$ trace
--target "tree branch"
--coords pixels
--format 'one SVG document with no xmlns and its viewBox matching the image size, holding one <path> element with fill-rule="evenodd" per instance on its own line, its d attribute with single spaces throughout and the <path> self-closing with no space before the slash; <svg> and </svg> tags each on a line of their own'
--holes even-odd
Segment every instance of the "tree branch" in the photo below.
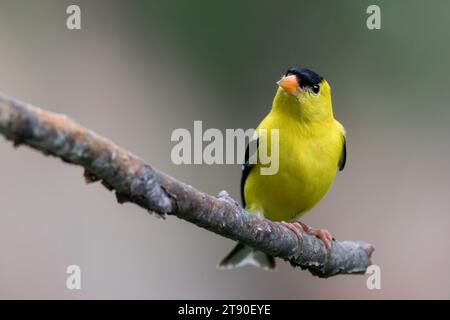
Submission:
<svg viewBox="0 0 450 320">
<path fill-rule="evenodd" d="M 65 116 L 51 113 L 0 94 L 0 133 L 17 145 L 24 144 L 70 163 L 82 166 L 85 170 L 85 177 L 88 182 L 101 180 L 104 186 L 115 192 L 117 199 L 120 203 L 129 201 L 138 205 L 150 212 L 154 212 L 162 216 L 173 215 L 220 235 L 243 243 L 276 257 L 289 261 L 292 265 L 307 269 L 319 277 L 328 277 L 339 274 L 364 273 L 370 264 L 370 258 L 374 249 L 372 245 L 361 242 L 339 241 L 332 241 L 332 255 L 328 254 L 322 242 L 315 237 L 305 234 L 302 243 L 293 232 L 276 223 L 247 212 L 223 190 L 217 197 L 206 194 L 155 169 L 141 159 L 93 132 L 84 128 Z"/>
</svg>

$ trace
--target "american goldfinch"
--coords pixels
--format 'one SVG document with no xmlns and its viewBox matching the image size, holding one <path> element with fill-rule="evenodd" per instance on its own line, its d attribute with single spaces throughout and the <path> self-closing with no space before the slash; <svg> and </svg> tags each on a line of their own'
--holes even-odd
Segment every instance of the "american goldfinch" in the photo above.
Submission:
<svg viewBox="0 0 450 320">
<path fill-rule="evenodd" d="M 255 130 L 265 129 L 270 140 L 270 130 L 278 129 L 279 137 L 279 164 L 278 171 L 271 175 L 262 174 L 260 168 L 264 165 L 257 161 L 254 165 L 249 162 L 249 146 L 247 146 L 246 161 L 242 168 L 241 193 L 244 207 L 251 213 L 259 214 L 270 220 L 277 221 L 295 233 L 301 242 L 303 232 L 316 236 L 321 239 L 330 253 L 332 237 L 327 230 L 312 228 L 297 220 L 320 201 L 328 191 L 335 177 L 337 170 L 343 170 L 346 162 L 346 148 L 345 129 L 333 116 L 330 86 L 326 80 L 314 72 L 305 68 L 295 67 L 289 69 L 283 77 L 277 82 L 278 86 L 270 112 Z M 252 265 L 266 269 L 275 269 L 274 258 L 264 253 L 239 243 L 218 265 L 222 268 L 231 268 Z M 258 146 L 253 149 L 267 148 L 267 154 L 271 153 L 271 143 L 260 144 L 256 137 L 249 145 L 256 142 Z"/>
</svg>

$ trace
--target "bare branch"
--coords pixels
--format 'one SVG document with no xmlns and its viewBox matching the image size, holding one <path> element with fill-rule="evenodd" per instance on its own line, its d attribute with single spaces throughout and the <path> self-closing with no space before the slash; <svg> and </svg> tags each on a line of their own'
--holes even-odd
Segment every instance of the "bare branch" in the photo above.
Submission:
<svg viewBox="0 0 450 320">
<path fill-rule="evenodd" d="M 79 125 L 65 116 L 51 113 L 0 94 L 0 133 L 17 145 L 24 144 L 70 163 L 82 166 L 85 170 L 85 178 L 87 182 L 101 181 L 104 186 L 114 191 L 119 203 L 132 202 L 151 212 L 161 215 L 173 215 L 220 235 L 241 242 L 271 255 L 289 261 L 292 265 L 307 269 L 319 277 L 328 277 L 339 274 L 364 273 L 370 264 L 370 257 L 374 249 L 372 245 L 361 242 L 339 241 L 332 241 L 332 255 L 328 254 L 322 242 L 315 237 L 305 234 L 302 242 L 289 230 L 277 223 L 248 213 L 224 191 L 216 197 L 206 194 L 155 169 L 138 157 L 114 144 L 110 141 Z"/>
</svg>

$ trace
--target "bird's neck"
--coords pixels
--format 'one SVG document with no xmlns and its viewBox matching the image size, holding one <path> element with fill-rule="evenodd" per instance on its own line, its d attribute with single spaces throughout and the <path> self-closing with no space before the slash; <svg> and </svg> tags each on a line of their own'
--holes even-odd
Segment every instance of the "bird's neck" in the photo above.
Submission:
<svg viewBox="0 0 450 320">
<path fill-rule="evenodd" d="M 283 90 L 279 89 L 276 94 L 273 103 L 271 112 L 277 115 L 294 119 L 300 123 L 306 125 L 314 123 L 331 121 L 334 119 L 331 102 L 328 102 L 329 105 L 313 105 L 308 101 L 301 101 L 296 97 L 285 93 Z M 324 100 L 320 103 L 326 103 Z"/>
</svg>

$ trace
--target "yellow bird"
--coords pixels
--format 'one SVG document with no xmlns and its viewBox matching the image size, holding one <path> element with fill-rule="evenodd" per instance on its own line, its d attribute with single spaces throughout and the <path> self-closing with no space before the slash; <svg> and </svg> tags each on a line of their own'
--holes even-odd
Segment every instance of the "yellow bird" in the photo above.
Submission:
<svg viewBox="0 0 450 320">
<path fill-rule="evenodd" d="M 247 146 L 246 162 L 243 166 L 241 185 L 241 193 L 244 207 L 251 213 L 259 214 L 270 220 L 277 221 L 294 232 L 302 240 L 302 232 L 316 236 L 323 241 L 328 251 L 331 250 L 332 235 L 326 230 L 312 228 L 297 220 L 320 201 L 330 188 L 338 169 L 343 170 L 346 160 L 346 148 L 345 129 L 333 116 L 330 86 L 327 81 L 314 72 L 305 68 L 294 67 L 288 70 L 278 83 L 278 87 L 270 112 L 255 130 L 264 129 L 267 133 L 267 143 L 261 144 L 257 138 L 250 142 L 258 145 L 252 149 L 266 148 L 266 154 L 271 154 L 271 130 L 278 129 L 279 138 L 278 151 L 279 170 L 273 175 L 262 174 L 260 169 L 265 166 L 258 161 L 254 164 L 249 163 L 249 146 Z M 275 269 L 274 258 L 266 254 L 239 243 L 219 264 L 219 268 L 231 268 L 252 265 L 266 269 Z"/>
</svg>

